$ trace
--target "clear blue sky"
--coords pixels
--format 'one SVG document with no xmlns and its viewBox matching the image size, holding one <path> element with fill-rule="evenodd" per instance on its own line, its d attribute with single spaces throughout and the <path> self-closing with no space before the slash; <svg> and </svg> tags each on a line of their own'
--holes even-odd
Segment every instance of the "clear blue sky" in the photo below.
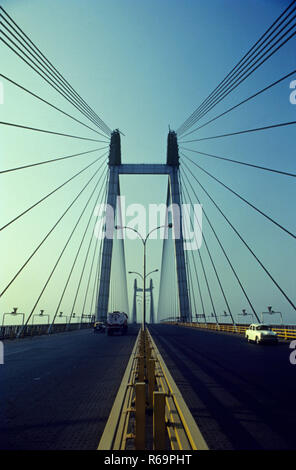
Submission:
<svg viewBox="0 0 296 470">
<path fill-rule="evenodd" d="M 148 2 L 132 0 L 63 1 L 51 0 L 2 1 L 2 5 L 74 87 L 111 128 L 120 128 L 125 135 L 122 139 L 123 162 L 165 162 L 167 125 L 176 130 L 224 77 L 290 2 L 277 0 L 213 0 L 152 0 Z M 195 173 L 216 199 L 290 297 L 295 300 L 295 241 L 199 171 L 194 169 Z M 186 153 L 192 158 L 290 230 L 295 232 L 295 179 Z M 90 168 L 72 183 L 1 233 L 1 287 L 8 282 L 94 171 Z M 291 127 L 189 144 L 190 148 L 264 166 L 295 172 L 295 128 Z M 87 156 L 54 164 L 1 175 L 1 226 L 95 158 Z M 91 187 L 1 300 L 0 312 L 10 311 L 15 305 L 27 314 L 31 309 L 64 243 L 90 192 Z M 284 313 L 285 322 L 295 322 L 295 313 L 230 230 L 199 189 L 198 194 L 208 214 L 217 228 L 258 312 L 265 311 L 267 304 Z M 289 103 L 289 79 L 275 88 L 191 136 L 191 139 L 295 120 L 296 107 Z M 104 144 L 33 133 L 19 129 L 1 128 L 1 169 L 88 150 Z M 38 102 L 3 80 L 5 101 L 0 107 L 1 120 L 93 138 L 95 134 Z M 212 117 L 296 68 L 295 38 L 206 117 Z M 80 114 L 43 81 L 6 47 L 1 45 L 1 72 L 79 118 Z M 126 177 L 121 179 L 121 189 L 128 202 L 138 202 L 144 204 L 165 202 L 167 179 L 142 177 L 136 180 Z M 78 229 L 36 311 L 43 309 L 52 315 L 84 227 Z M 206 223 L 204 229 L 235 314 L 248 307 L 226 265 Z M 142 254 L 140 242 L 126 242 L 127 270 L 141 270 Z M 85 247 L 60 310 L 67 313 L 72 303 L 73 294 L 86 251 Z M 225 308 L 203 246 L 202 251 L 213 290 L 217 312 L 222 313 Z M 160 268 L 161 242 L 151 240 L 148 269 Z M 212 310 L 205 292 L 206 311 L 209 315 Z M 78 314 L 83 302 L 82 294 L 76 310 Z M 154 277 L 158 295 L 159 274 Z M 129 280 L 129 294 L 131 299 L 133 281 Z"/>
</svg>

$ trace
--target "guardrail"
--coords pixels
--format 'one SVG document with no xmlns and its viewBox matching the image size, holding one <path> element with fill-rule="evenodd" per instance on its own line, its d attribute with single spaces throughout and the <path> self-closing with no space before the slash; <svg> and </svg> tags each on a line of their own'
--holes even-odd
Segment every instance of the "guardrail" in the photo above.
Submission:
<svg viewBox="0 0 296 470">
<path fill-rule="evenodd" d="M 69 325 L 68 323 L 61 323 L 52 325 L 51 333 L 58 333 L 67 331 L 71 331 L 79 329 L 90 328 L 93 326 L 93 323 L 73 323 Z M 22 333 L 22 336 L 30 336 L 43 335 L 48 333 L 48 329 L 50 325 L 46 324 L 36 324 L 32 325 L 27 325 Z M 22 325 L 5 325 L 0 327 L 0 339 L 15 339 L 22 328 Z"/>
<path fill-rule="evenodd" d="M 141 329 L 138 335 L 121 384 L 99 444 L 98 450 L 143 450 L 147 449 L 160 450 L 208 450 L 208 447 L 179 390 L 165 364 L 150 333 Z"/>
<path fill-rule="evenodd" d="M 228 332 L 236 334 L 244 334 L 249 325 L 242 325 L 238 324 L 234 325 L 227 324 L 205 323 L 193 323 L 171 322 L 165 322 L 168 323 L 188 327 L 207 329 L 217 331 Z M 296 339 L 296 325 L 284 325 L 280 327 L 274 325 L 270 325 L 272 330 L 277 333 L 278 337 L 285 340 L 289 340 Z"/>
</svg>

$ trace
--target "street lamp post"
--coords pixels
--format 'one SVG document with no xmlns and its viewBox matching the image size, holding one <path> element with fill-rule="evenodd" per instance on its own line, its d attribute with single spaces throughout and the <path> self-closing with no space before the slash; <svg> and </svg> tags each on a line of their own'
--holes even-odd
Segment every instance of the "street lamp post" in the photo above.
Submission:
<svg viewBox="0 0 296 470">
<path fill-rule="evenodd" d="M 272 310 L 272 306 L 268 306 L 268 311 L 266 312 L 262 312 L 261 316 L 261 320 L 263 324 L 263 315 L 266 314 L 271 314 L 269 315 L 275 314 L 279 314 L 281 318 L 281 324 L 283 324 L 283 319 L 282 314 L 281 312 L 277 312 Z"/>
<path fill-rule="evenodd" d="M 218 317 L 225 317 L 223 318 L 230 316 L 230 314 L 225 311 L 224 311 L 222 315 L 218 315 Z"/>
<path fill-rule="evenodd" d="M 49 316 L 50 318 L 49 314 L 44 314 L 44 310 L 41 310 L 39 314 L 34 314 L 32 318 L 32 326 L 34 323 L 34 319 L 36 316 L 40 318 L 40 317 L 42 318 L 47 317 L 48 325 L 49 323 Z"/>
<path fill-rule="evenodd" d="M 4 326 L 5 320 L 5 316 L 10 315 L 14 316 L 18 316 L 21 315 L 22 317 L 22 328 L 24 324 L 24 320 L 25 314 L 20 312 L 17 312 L 18 308 L 16 307 L 14 307 L 12 312 L 8 312 L 3 314 L 2 323 L 2 327 Z"/>
<path fill-rule="evenodd" d="M 145 329 L 146 321 L 146 276 L 147 278 L 146 271 L 146 245 L 148 240 L 151 233 L 162 228 L 172 228 L 173 224 L 169 223 L 168 225 L 162 225 L 157 227 L 153 229 L 147 234 L 145 238 L 143 238 L 141 234 L 135 229 L 131 227 L 125 226 L 120 226 L 116 225 L 115 228 L 116 230 L 121 229 L 127 229 L 131 230 L 136 233 L 141 240 L 143 244 L 144 251 L 143 256 L 143 277 L 142 275 L 143 283 L 143 326 L 142 324 L 143 330 Z"/>
<path fill-rule="evenodd" d="M 250 317 L 254 318 L 253 313 L 249 313 L 244 309 L 242 309 L 242 313 L 240 314 L 238 314 L 238 316 L 242 316 L 246 317 L 247 316 L 252 316 Z"/>
<path fill-rule="evenodd" d="M 142 275 L 138 272 L 132 271 L 128 271 L 128 274 L 136 274 L 140 276 L 143 281 L 143 275 Z M 156 269 L 152 271 L 150 271 L 147 275 L 146 273 L 146 277 L 147 277 L 151 274 L 155 272 L 157 272 L 160 270 Z"/>
<path fill-rule="evenodd" d="M 213 312 L 208 316 L 205 317 L 207 318 L 211 318 L 209 319 L 214 318 L 215 318 L 215 316 Z M 217 321 L 216 322 L 217 324 Z"/>
<path fill-rule="evenodd" d="M 58 318 L 63 319 L 61 318 L 66 318 L 66 328 L 67 326 L 68 320 L 68 316 L 63 314 L 63 312 L 60 312 L 59 316 L 58 314 Z"/>
</svg>

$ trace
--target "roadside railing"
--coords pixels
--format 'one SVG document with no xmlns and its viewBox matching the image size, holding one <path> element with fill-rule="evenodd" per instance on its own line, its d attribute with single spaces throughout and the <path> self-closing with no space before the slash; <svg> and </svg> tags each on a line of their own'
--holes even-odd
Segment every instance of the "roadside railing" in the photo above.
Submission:
<svg viewBox="0 0 296 470">
<path fill-rule="evenodd" d="M 276 327 L 272 327 L 272 330 L 276 332 L 280 338 L 287 340 L 294 339 L 296 339 L 296 327 L 294 328 L 288 327 L 290 328 L 284 327 L 280 328 Z"/>
<path fill-rule="evenodd" d="M 209 330 L 227 332 L 236 334 L 240 334 L 244 335 L 245 332 L 249 325 L 238 324 L 234 325 L 229 324 L 205 323 L 196 323 L 168 322 L 164 322 L 167 323 L 173 324 L 181 326 L 205 329 Z M 278 325 L 270 325 L 272 330 L 277 333 L 278 337 L 285 340 L 289 340 L 296 339 L 296 325 L 283 325 L 279 327 Z"/>
<path fill-rule="evenodd" d="M 58 333 L 67 331 L 71 331 L 79 329 L 91 328 L 93 325 L 93 323 L 84 322 L 86 323 L 74 323 L 70 324 L 66 323 L 58 323 L 53 325 L 51 329 L 51 333 Z M 27 336 L 34 336 L 47 334 L 50 325 L 46 324 L 36 324 L 32 325 L 27 325 L 24 329 L 22 333 L 22 337 Z M 15 339 L 24 326 L 20 325 L 5 325 L 0 327 L 0 339 Z"/>
<path fill-rule="evenodd" d="M 140 329 L 139 333 L 128 364 L 120 387 L 99 444 L 98 450 L 143 450 L 147 449 L 160 450 L 208 450 L 207 445 L 178 388 L 164 362 L 149 331 Z"/>
</svg>

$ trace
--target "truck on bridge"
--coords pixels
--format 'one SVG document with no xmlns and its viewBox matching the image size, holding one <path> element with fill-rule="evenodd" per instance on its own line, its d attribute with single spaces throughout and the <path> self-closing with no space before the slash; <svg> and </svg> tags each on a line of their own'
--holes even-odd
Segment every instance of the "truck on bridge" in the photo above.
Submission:
<svg viewBox="0 0 296 470">
<path fill-rule="evenodd" d="M 108 313 L 106 322 L 105 327 L 106 334 L 110 336 L 111 335 L 116 332 L 120 332 L 123 335 L 127 333 L 128 327 L 128 316 L 125 312 L 115 311 L 111 313 Z"/>
</svg>

